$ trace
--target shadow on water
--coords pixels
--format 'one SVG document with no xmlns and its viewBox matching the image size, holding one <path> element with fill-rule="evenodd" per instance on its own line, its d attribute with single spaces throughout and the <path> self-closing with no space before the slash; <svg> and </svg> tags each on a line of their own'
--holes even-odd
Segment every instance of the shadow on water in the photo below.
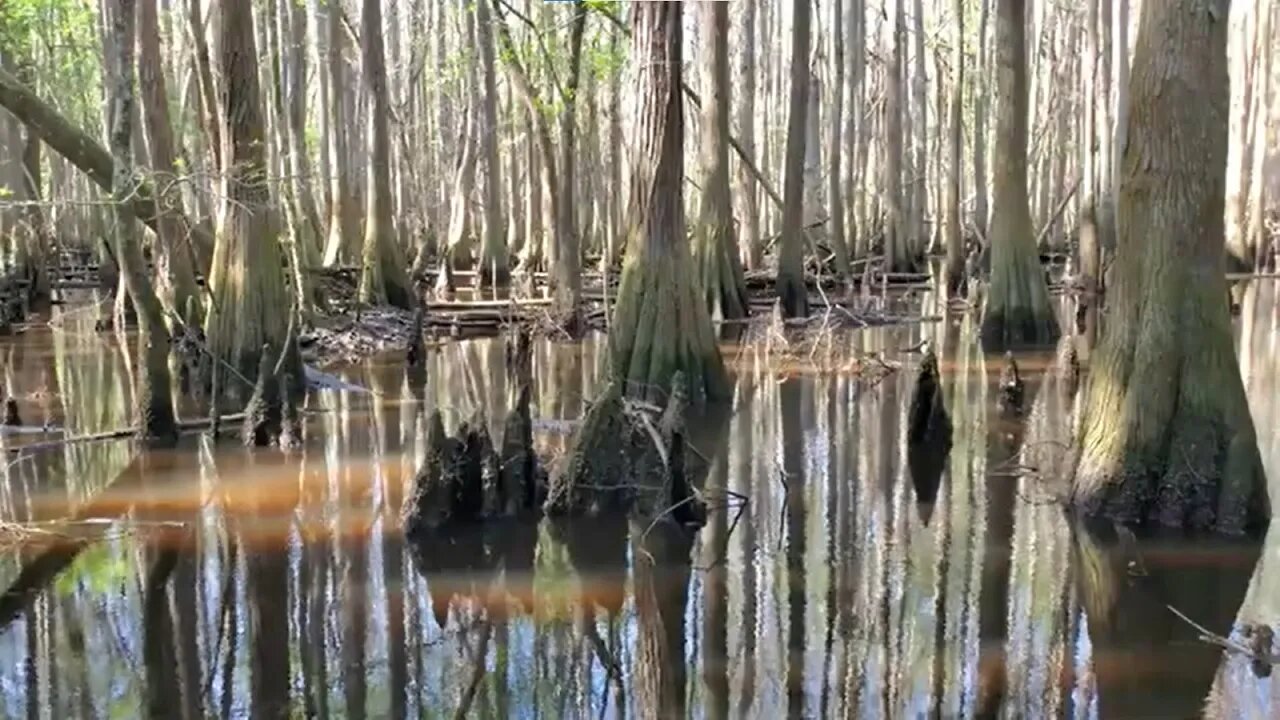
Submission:
<svg viewBox="0 0 1280 720">
<path fill-rule="evenodd" d="M 406 542 L 399 515 L 426 450 L 427 419 L 438 410 L 446 433 L 481 422 L 497 444 L 517 392 L 501 341 L 452 343 L 427 352 L 425 386 L 411 386 L 394 360 L 337 369 L 356 389 L 314 391 L 307 402 L 308 444 L 292 453 L 245 450 L 192 437 L 176 450 L 139 455 L 124 441 L 67 444 L 23 455 L 16 447 L 53 437 L 7 436 L 0 520 L 38 524 L 45 534 L 0 554 L 0 716 L 149 715 L 155 717 L 802 717 L 1266 717 L 1280 700 L 1280 684 L 1247 658 L 1203 641 L 1169 606 L 1213 632 L 1247 646 L 1280 620 L 1280 548 L 1274 528 L 1265 543 L 1136 535 L 1118 529 L 1072 526 L 1055 501 L 1070 461 L 1062 447 L 1077 409 L 1076 381 L 1053 372 L 1052 354 L 1018 357 L 1025 383 L 1026 412 L 1012 415 L 997 408 L 996 380 L 1004 361 L 980 354 L 972 321 L 954 316 L 946 322 L 833 335 L 823 350 L 838 362 L 796 352 L 785 363 L 750 344 L 733 347 L 737 384 L 732 409 L 689 425 L 709 518 L 695 536 L 670 523 L 622 518 L 454 523 Z M 0 344 L 7 383 L 29 424 L 50 423 L 77 437 L 126 426 L 133 393 L 120 340 L 92 335 L 80 317 L 69 315 Z M 529 391 L 535 448 L 551 464 L 562 458 L 575 423 L 602 383 L 606 345 L 598 336 L 579 344 L 533 343 Z M 1269 477 L 1280 472 L 1275 403 L 1279 330 L 1276 283 L 1256 283 L 1243 295 L 1239 355 Z M 921 442 L 912 401 L 924 354 L 907 351 L 927 339 L 937 356 L 939 401 L 950 429 L 946 445 Z M 846 371 L 872 356 L 898 369 L 874 380 Z"/>
</svg>

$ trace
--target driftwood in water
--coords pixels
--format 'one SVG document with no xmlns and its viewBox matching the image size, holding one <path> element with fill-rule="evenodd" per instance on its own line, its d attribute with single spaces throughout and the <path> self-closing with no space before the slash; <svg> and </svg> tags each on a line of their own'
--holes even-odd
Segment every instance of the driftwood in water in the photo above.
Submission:
<svg viewBox="0 0 1280 720">
<path fill-rule="evenodd" d="M 1012 352 L 1005 352 L 1005 366 L 1002 371 L 999 379 L 997 401 L 998 408 L 1007 415 L 1021 415 L 1024 409 L 1025 387 L 1017 364 Z"/>
<path fill-rule="evenodd" d="M 907 459 L 922 521 L 928 524 L 952 443 L 952 427 L 941 388 L 936 355 L 929 349 L 922 358 L 910 404 L 907 446 Z"/>
<path fill-rule="evenodd" d="M 593 516 L 614 512 L 632 512 L 655 517 L 669 513 L 678 523 L 700 525 L 705 518 L 705 506 L 693 490 L 687 470 L 684 417 L 688 402 L 682 374 L 677 373 L 672 382 L 673 391 L 661 416 L 655 418 L 651 408 L 625 399 L 616 383 L 611 383 L 591 406 L 574 436 L 566 462 L 552 482 L 544 509 L 548 515 Z"/>
</svg>

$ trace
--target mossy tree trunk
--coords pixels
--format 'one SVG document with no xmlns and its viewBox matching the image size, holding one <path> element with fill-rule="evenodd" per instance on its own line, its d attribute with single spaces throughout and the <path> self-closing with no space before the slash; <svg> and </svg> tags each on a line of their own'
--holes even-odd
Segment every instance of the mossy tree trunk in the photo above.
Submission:
<svg viewBox="0 0 1280 720">
<path fill-rule="evenodd" d="M 682 46 L 681 3 L 641 3 L 631 6 L 631 85 L 636 106 L 630 114 L 632 125 L 627 133 L 636 148 L 630 159 L 630 183 L 627 248 L 610 335 L 613 371 L 629 393 L 661 398 L 676 371 L 683 371 L 692 398 L 726 398 L 730 390 L 708 311 L 699 294 L 685 235 L 683 197 L 683 129 L 681 78 Z"/>
<path fill-rule="evenodd" d="M 388 121 L 390 107 L 383 39 L 381 0 L 365 0 L 362 4 L 362 49 L 365 85 L 369 94 L 369 154 L 365 230 L 359 286 L 359 300 L 366 304 L 387 304 L 406 309 L 414 307 L 414 293 L 400 245 L 395 234 L 392 214 L 391 151 Z"/>
<path fill-rule="evenodd" d="M 1025 0 L 999 0 L 997 5 L 996 68 L 997 80 L 996 135 L 994 153 L 993 205 L 991 223 L 991 282 L 985 307 L 981 334 L 984 348 L 993 349 L 1052 344 L 1059 337 L 1059 330 L 1040 263 L 1032 226 L 1027 189 L 1027 71 L 1025 45 Z"/>
<path fill-rule="evenodd" d="M 116 226 L 112 245 L 125 284 L 138 312 L 138 361 L 139 391 L 136 397 L 139 435 L 148 441 L 168 445 L 177 441 L 177 430 L 172 403 L 168 356 L 168 339 L 161 306 L 146 272 L 141 250 L 137 222 L 129 202 L 138 184 L 133 171 L 132 138 L 134 62 L 135 0 L 114 0 L 107 49 L 109 88 L 109 127 L 113 166 L 113 192 Z"/>
<path fill-rule="evenodd" d="M 810 75 L 809 68 L 810 22 L 812 11 L 810 0 L 801 0 L 795 4 L 792 22 L 792 49 L 788 122 L 784 164 L 783 211 L 776 288 L 784 316 L 790 318 L 808 316 L 808 298 L 804 278 L 804 236 L 803 219 L 805 146 Z"/>
<path fill-rule="evenodd" d="M 482 121 L 481 137 L 486 168 L 484 192 L 485 204 L 485 225 L 481 253 L 478 279 L 481 286 L 503 287 L 510 283 L 508 254 L 501 196 L 502 182 L 498 146 L 497 98 L 493 28 L 493 16 L 487 1 L 476 2 L 477 35 L 483 76 Z"/>
<path fill-rule="evenodd" d="M 155 0 L 140 0 L 137 18 L 139 54 L 139 86 L 143 108 L 142 117 L 158 193 L 157 203 L 173 208 L 157 217 L 155 255 L 158 288 L 161 301 L 174 316 L 183 317 L 190 303 L 199 311 L 201 303 L 196 283 L 191 241 L 179 218 L 183 215 L 182 201 L 177 182 L 177 166 L 160 45 L 160 31 Z"/>
<path fill-rule="evenodd" d="M 1120 191 L 1119 240 L 1107 323 L 1090 372 L 1072 501 L 1084 512 L 1129 522 L 1153 521 L 1168 526 L 1187 526 L 1237 532 L 1270 516 L 1257 443 L 1232 343 L 1224 276 L 1224 218 L 1228 91 L 1226 40 L 1227 0 L 1168 0 L 1144 3 L 1131 73 L 1129 123 Z"/>
<path fill-rule="evenodd" d="M 218 57 L 224 91 L 221 105 L 225 116 L 222 131 L 225 142 L 220 193 L 224 204 L 221 210 L 210 279 L 211 299 L 206 326 L 211 352 L 247 377 L 255 376 L 262 346 L 282 347 L 286 336 L 290 304 L 285 287 L 275 219 L 271 214 L 266 172 L 264 127 L 257 69 L 258 57 L 253 29 L 252 0 L 224 0 L 221 5 L 222 19 Z M 221 388 L 241 387 L 238 380 L 228 376 L 218 383 Z"/>
<path fill-rule="evenodd" d="M 695 258 L 701 273 L 702 288 L 710 313 L 725 319 L 740 319 L 748 314 L 746 290 L 734 232 L 729 167 L 729 123 L 730 101 L 728 40 L 729 29 L 728 7 L 725 3 L 708 2 L 697 5 L 703 36 L 701 64 L 705 94 L 703 99 L 700 148 L 703 184 L 698 228 L 695 237 Z"/>
</svg>

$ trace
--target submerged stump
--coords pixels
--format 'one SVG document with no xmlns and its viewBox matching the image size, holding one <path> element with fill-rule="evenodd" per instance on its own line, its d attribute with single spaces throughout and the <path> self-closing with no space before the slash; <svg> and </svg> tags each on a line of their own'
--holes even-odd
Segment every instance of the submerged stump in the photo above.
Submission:
<svg viewBox="0 0 1280 720">
<path fill-rule="evenodd" d="M 679 523 L 700 526 L 705 519 L 705 505 L 692 488 L 686 455 L 684 416 L 688 406 L 688 397 L 682 373 L 677 373 L 671 380 L 673 391 L 662 414 L 656 417 L 652 407 L 625 399 L 616 384 L 611 383 L 590 408 L 574 437 L 565 463 L 552 482 L 544 509 L 548 515 L 595 516 L 613 512 L 632 512 L 649 515 L 668 514 Z"/>
</svg>

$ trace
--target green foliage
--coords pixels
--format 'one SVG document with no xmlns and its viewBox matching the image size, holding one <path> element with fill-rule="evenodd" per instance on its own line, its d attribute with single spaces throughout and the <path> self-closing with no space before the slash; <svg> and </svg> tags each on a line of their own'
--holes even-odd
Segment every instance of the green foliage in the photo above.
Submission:
<svg viewBox="0 0 1280 720">
<path fill-rule="evenodd" d="M 96 4 L 78 0 L 0 0 L 0 45 L 15 57 L 19 64 L 33 73 L 30 81 L 37 89 L 51 87 L 58 89 L 56 100 L 61 112 L 84 123 L 100 122 L 101 72 L 101 43 L 97 29 Z"/>
<path fill-rule="evenodd" d="M 59 575 L 55 584 L 55 590 L 60 597 L 70 597 L 81 587 L 92 596 L 103 596 L 118 592 L 131 575 L 131 569 L 123 552 L 116 552 L 111 543 L 98 543 L 78 555 L 69 568 Z"/>
</svg>

